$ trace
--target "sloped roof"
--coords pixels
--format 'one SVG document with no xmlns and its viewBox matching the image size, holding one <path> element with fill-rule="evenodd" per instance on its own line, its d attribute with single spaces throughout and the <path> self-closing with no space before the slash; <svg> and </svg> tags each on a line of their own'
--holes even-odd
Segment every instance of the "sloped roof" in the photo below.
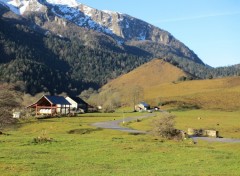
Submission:
<svg viewBox="0 0 240 176">
<path fill-rule="evenodd" d="M 64 97 L 60 96 L 55 96 L 43 95 L 38 101 L 31 105 L 27 106 L 27 108 L 34 107 L 39 104 L 40 104 L 45 100 L 49 102 L 51 104 L 66 105 L 70 105 L 72 104 L 68 102 Z"/>
<path fill-rule="evenodd" d="M 88 103 L 87 103 L 79 97 L 70 97 L 69 95 L 69 99 L 70 98 L 74 101 L 79 104 L 83 104 L 88 105 Z"/>
<path fill-rule="evenodd" d="M 52 104 L 68 105 L 71 105 L 64 97 L 60 96 L 53 96 L 45 95 L 44 97 Z"/>
<path fill-rule="evenodd" d="M 141 104 L 145 107 L 150 107 L 150 105 L 144 102 L 139 103 Z"/>
</svg>

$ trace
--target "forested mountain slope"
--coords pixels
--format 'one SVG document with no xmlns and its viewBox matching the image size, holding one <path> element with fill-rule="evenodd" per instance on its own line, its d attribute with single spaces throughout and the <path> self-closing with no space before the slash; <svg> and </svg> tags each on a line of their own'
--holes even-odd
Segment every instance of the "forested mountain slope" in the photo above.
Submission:
<svg viewBox="0 0 240 176">
<path fill-rule="evenodd" d="M 97 89 L 105 84 L 110 80 L 130 71 L 147 62 L 155 58 L 161 58 L 198 78 L 219 77 L 239 74 L 239 67 L 235 66 L 228 68 L 221 68 L 215 69 L 207 67 L 198 57 L 197 55 L 181 42 L 174 38 L 170 33 L 141 20 L 122 13 L 107 11 L 101 11 L 76 2 L 75 0 L 68 1 L 54 0 L 0 0 L 0 81 L 14 83 L 22 81 L 24 91 L 33 94 L 43 91 L 53 93 L 67 92 L 75 95 L 90 87 Z"/>
</svg>

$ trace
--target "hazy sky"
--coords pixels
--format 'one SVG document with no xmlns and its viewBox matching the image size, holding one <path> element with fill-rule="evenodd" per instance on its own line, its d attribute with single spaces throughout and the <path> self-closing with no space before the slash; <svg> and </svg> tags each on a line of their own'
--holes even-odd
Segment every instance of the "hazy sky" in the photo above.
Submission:
<svg viewBox="0 0 240 176">
<path fill-rule="evenodd" d="M 184 43 L 192 50 L 207 64 L 215 67 L 220 66 L 226 66 L 240 63 L 240 0 L 77 0 L 80 2 L 89 6 L 102 10 L 110 10 L 128 14 L 134 17 L 141 19 L 169 32 L 176 38 Z"/>
</svg>

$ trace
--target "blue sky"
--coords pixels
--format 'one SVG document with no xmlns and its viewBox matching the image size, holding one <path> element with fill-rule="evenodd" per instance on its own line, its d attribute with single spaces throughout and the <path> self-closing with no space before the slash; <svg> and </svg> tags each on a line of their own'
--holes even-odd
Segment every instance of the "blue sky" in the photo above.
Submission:
<svg viewBox="0 0 240 176">
<path fill-rule="evenodd" d="M 89 6 L 102 10 L 110 10 L 128 14 L 148 22 L 162 29 L 166 30 L 179 40 L 185 44 L 192 50 L 207 64 L 214 67 L 223 66 L 227 66 L 240 63 L 240 0 L 77 0 L 80 2 Z"/>
</svg>

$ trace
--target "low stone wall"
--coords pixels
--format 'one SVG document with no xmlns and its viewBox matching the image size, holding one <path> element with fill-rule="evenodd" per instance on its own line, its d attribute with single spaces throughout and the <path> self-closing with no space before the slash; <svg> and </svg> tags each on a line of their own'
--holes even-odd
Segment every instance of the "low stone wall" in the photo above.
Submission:
<svg viewBox="0 0 240 176">
<path fill-rule="evenodd" d="M 213 137 L 218 137 L 218 131 L 212 130 L 205 130 L 203 131 L 204 135 L 203 133 L 204 136 Z"/>
<path fill-rule="evenodd" d="M 208 130 L 198 129 L 188 128 L 188 132 L 186 133 L 190 136 L 194 136 L 205 137 L 217 137 L 215 138 L 219 137 L 219 132 L 215 130 Z"/>
</svg>

